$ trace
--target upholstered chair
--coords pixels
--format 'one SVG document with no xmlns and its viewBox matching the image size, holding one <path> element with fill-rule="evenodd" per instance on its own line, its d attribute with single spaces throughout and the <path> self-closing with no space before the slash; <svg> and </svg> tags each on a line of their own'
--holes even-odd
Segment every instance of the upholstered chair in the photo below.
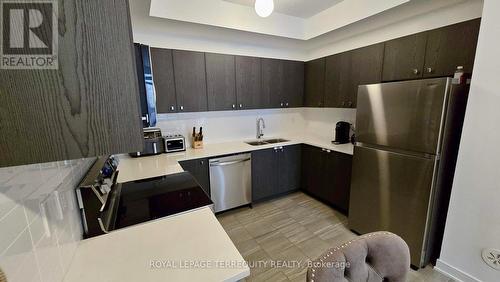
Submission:
<svg viewBox="0 0 500 282">
<path fill-rule="evenodd" d="M 410 268 L 410 255 L 408 246 L 402 238 L 390 232 L 377 232 L 364 235 L 336 247 L 330 249 L 319 258 L 312 262 L 307 272 L 307 282 L 379 282 L 383 281 L 394 282 L 405 282 Z"/>
</svg>

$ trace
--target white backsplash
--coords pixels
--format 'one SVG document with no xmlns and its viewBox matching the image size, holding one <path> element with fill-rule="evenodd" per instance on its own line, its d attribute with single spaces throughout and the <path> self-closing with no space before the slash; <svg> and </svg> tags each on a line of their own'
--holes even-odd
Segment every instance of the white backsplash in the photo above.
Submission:
<svg viewBox="0 0 500 282">
<path fill-rule="evenodd" d="M 0 267 L 6 274 L 9 282 L 21 281 L 26 282 L 61 282 L 74 254 L 78 242 L 82 237 L 82 231 L 80 215 L 75 195 L 75 188 L 92 163 L 93 158 L 3 168 L 0 168 Z"/>
<path fill-rule="evenodd" d="M 215 143 L 238 140 L 250 140 L 256 138 L 256 118 L 263 117 L 265 121 L 264 137 L 278 137 L 285 134 L 300 134 L 305 133 L 327 138 L 333 138 L 335 125 L 339 121 L 346 121 L 354 123 L 355 119 L 355 109 L 323 108 L 291 108 L 289 109 L 276 109 L 254 110 L 211 112 L 188 113 L 162 114 L 158 115 L 158 122 L 156 127 L 159 127 L 164 135 L 175 133 L 183 134 L 186 138 L 190 138 L 193 126 L 198 127 L 203 126 L 204 140 L 205 143 Z"/>
</svg>

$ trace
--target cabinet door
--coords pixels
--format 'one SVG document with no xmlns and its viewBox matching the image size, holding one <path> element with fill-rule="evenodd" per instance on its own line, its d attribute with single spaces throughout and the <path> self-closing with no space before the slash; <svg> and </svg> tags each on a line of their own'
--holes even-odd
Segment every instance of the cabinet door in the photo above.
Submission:
<svg viewBox="0 0 500 282">
<path fill-rule="evenodd" d="M 430 77 L 453 76 L 457 66 L 463 66 L 466 73 L 472 73 L 480 24 L 480 19 L 473 20 L 433 30 L 428 32 L 428 37 L 426 55 L 424 67 L 424 77 Z"/>
<path fill-rule="evenodd" d="M 391 81 L 412 79 L 421 78 L 423 69 L 427 38 L 427 33 L 423 32 L 385 42 L 382 81 Z"/>
<path fill-rule="evenodd" d="M 319 148 L 307 145 L 304 145 L 302 149 L 302 188 L 307 192 L 313 195 L 322 199 L 326 197 L 326 196 L 322 187 L 323 183 L 323 174 L 322 170 L 324 166 L 324 158 L 322 150 Z"/>
<path fill-rule="evenodd" d="M 252 152 L 252 201 L 258 201 L 275 195 L 279 192 L 278 187 L 278 152 L 273 149 L 266 149 Z"/>
<path fill-rule="evenodd" d="M 269 106 L 272 108 L 279 108 L 285 106 L 285 89 L 284 87 L 285 83 L 284 62 L 283 60 L 263 58 L 262 61 L 262 91 L 264 96 L 269 97 Z"/>
<path fill-rule="evenodd" d="M 349 87 L 345 93 L 347 107 L 354 108 L 356 107 L 357 94 L 359 85 L 367 84 L 380 83 L 382 78 L 382 71 L 384 48 L 384 44 L 382 43 L 357 49 L 352 51 L 350 79 L 351 82 Z"/>
<path fill-rule="evenodd" d="M 284 93 L 285 97 L 284 99 L 285 103 L 285 107 L 303 107 L 304 91 L 304 62 L 296 61 L 290 61 L 284 60 Z"/>
<path fill-rule="evenodd" d="M 323 186 L 325 190 L 325 195 L 327 195 L 326 201 L 331 204 L 343 213 L 348 213 L 351 177 L 352 161 L 352 156 L 345 154 L 332 151 L 328 152 L 325 152 L 325 163 L 323 173 Z"/>
<path fill-rule="evenodd" d="M 200 185 L 203 190 L 210 196 L 210 183 L 209 168 L 208 159 L 204 158 L 199 159 L 184 161 L 180 162 L 181 167 L 186 171 L 190 172 L 196 180 Z"/>
<path fill-rule="evenodd" d="M 325 58 L 322 58 L 311 61 L 305 63 L 305 90 L 304 105 L 307 107 L 322 107 L 324 102 L 324 96 L 325 62 Z"/>
<path fill-rule="evenodd" d="M 206 53 L 207 90 L 208 102 L 208 111 L 227 110 L 236 110 L 236 104 L 235 63 L 234 56 L 220 54 Z"/>
<path fill-rule="evenodd" d="M 297 190 L 301 187 L 301 145 L 293 145 L 291 146 L 286 146 L 278 152 L 278 192 L 279 194 Z"/>
<path fill-rule="evenodd" d="M 237 56 L 235 59 L 236 69 L 236 88 L 238 109 L 254 109 L 265 108 L 269 106 L 269 96 L 264 95 L 263 91 L 261 91 L 261 59 L 254 57 Z"/>
<path fill-rule="evenodd" d="M 173 63 L 172 50 L 168 49 L 154 48 L 150 48 L 152 67 L 154 78 L 156 97 L 157 113 L 168 113 L 177 112 L 177 105 L 175 89 Z"/>
<path fill-rule="evenodd" d="M 330 107 L 339 108 L 348 107 L 348 102 L 349 98 L 348 95 L 351 85 L 351 72 L 352 62 L 351 64 L 352 55 L 351 51 L 333 55 L 326 58 L 325 75 L 325 107 Z"/>
<path fill-rule="evenodd" d="M 207 111 L 206 71 L 205 66 L 205 54 L 201 52 L 197 52 L 178 50 L 173 50 L 173 55 L 175 82 L 176 93 L 178 108 L 178 112 L 188 112 Z"/>
<path fill-rule="evenodd" d="M 75 5 L 75 1 L 59 1 L 60 12 L 55 21 L 59 22 L 59 31 L 52 31 L 52 24 L 42 24 L 36 29 L 41 34 L 52 34 L 58 37 L 57 58 L 58 68 L 50 70 L 28 69 L 18 70 L 0 69 L 0 122 L 1 126 L 0 141 L 0 167 L 83 158 L 142 150 L 143 142 L 138 92 L 139 92 L 134 54 L 128 1 L 80 1 Z M 19 29 L 23 25 L 11 26 L 11 32 L 21 35 L 23 31 Z"/>
</svg>

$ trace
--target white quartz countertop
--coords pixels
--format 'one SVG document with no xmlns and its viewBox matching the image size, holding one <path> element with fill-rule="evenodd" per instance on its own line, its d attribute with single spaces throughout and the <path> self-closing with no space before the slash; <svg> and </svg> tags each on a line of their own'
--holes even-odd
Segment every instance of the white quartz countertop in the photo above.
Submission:
<svg viewBox="0 0 500 282">
<path fill-rule="evenodd" d="M 221 143 L 205 144 L 204 149 L 195 149 L 189 148 L 184 152 L 161 154 L 152 156 L 133 158 L 127 155 L 118 155 L 120 161 L 118 168 L 119 172 L 117 182 L 121 183 L 141 179 L 149 178 L 182 172 L 183 170 L 179 163 L 181 161 L 202 158 L 213 157 L 223 155 L 246 152 L 271 148 L 278 146 L 284 146 L 298 144 L 305 144 L 323 148 L 338 152 L 352 155 L 354 146 L 350 143 L 346 144 L 336 145 L 332 144 L 330 139 L 308 135 L 304 136 L 288 135 L 280 135 L 279 137 L 290 141 L 274 144 L 255 146 L 250 145 L 244 142 L 254 140 L 243 140 Z M 267 136 L 263 139 L 270 139 L 274 137 Z"/>
<path fill-rule="evenodd" d="M 207 207 L 190 212 L 118 230 L 104 235 L 81 241 L 78 247 L 72 263 L 65 277 L 66 282 L 115 282 L 198 281 L 237 281 L 249 275 L 250 271 L 244 260 L 210 209 Z"/>
</svg>

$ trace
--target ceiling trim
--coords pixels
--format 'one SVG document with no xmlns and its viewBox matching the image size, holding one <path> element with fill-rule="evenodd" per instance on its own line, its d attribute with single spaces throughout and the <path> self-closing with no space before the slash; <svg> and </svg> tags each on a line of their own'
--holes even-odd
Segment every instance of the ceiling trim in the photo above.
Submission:
<svg viewBox="0 0 500 282">
<path fill-rule="evenodd" d="M 251 7 L 220 0 L 151 0 L 149 15 L 154 17 L 170 19 L 214 26 L 258 33 L 295 39 L 307 40 L 375 15 L 403 4 L 411 0 L 386 0 L 382 1 L 364 0 L 353 0 L 343 1 L 307 19 L 287 15 L 276 12 L 265 18 L 259 17 Z"/>
</svg>

